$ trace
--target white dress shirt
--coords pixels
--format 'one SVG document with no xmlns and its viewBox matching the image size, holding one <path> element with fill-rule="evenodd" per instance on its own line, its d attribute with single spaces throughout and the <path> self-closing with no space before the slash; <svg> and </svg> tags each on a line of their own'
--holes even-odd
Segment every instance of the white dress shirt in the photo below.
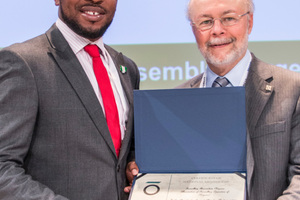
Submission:
<svg viewBox="0 0 300 200">
<path fill-rule="evenodd" d="M 94 44 L 98 46 L 102 51 L 101 58 L 104 65 L 108 73 L 115 98 L 118 110 L 121 132 L 121 137 L 123 140 L 125 132 L 126 122 L 128 118 L 129 105 L 123 89 L 121 84 L 117 69 L 111 57 L 105 48 L 103 43 L 102 36 L 99 40 L 92 42 L 89 40 L 80 36 L 70 29 L 62 20 L 58 19 L 56 22 L 56 25 L 67 41 L 76 56 L 81 64 L 89 80 L 102 107 L 103 112 L 105 115 L 101 93 L 93 70 L 93 66 L 92 57 L 83 49 L 86 45 L 90 44 Z"/>
</svg>

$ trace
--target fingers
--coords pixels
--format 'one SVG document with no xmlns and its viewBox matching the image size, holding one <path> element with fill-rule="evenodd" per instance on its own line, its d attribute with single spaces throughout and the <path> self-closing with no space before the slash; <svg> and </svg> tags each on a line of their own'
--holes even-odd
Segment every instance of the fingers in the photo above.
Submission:
<svg viewBox="0 0 300 200">
<path fill-rule="evenodd" d="M 124 192 L 127 193 L 129 193 L 130 192 L 132 187 L 130 186 L 128 186 L 124 188 Z"/>
<path fill-rule="evenodd" d="M 128 168 L 132 175 L 135 176 L 138 174 L 139 170 L 139 169 L 136 163 L 134 162 L 136 161 L 131 161 L 133 162 L 128 163 Z"/>
<path fill-rule="evenodd" d="M 134 162 L 136 161 L 132 161 L 127 164 L 126 173 L 127 178 L 130 185 L 130 186 L 125 187 L 124 190 L 125 193 L 129 193 L 132 187 L 131 186 L 133 182 L 134 177 L 139 174 L 139 169 L 136 163 Z"/>
</svg>

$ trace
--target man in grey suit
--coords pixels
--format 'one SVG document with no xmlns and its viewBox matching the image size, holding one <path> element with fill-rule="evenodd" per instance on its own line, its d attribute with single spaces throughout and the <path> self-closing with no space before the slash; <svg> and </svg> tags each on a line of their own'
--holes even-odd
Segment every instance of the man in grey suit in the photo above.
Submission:
<svg viewBox="0 0 300 200">
<path fill-rule="evenodd" d="M 103 43 L 102 36 L 112 21 L 116 8 L 117 0 L 55 0 L 55 4 L 59 7 L 59 18 L 53 26 L 44 34 L 20 44 L 15 44 L 0 51 L 0 195 L 0 199 L 12 199 L 39 200 L 44 199 L 101 200 L 125 200 L 129 196 L 123 191 L 127 183 L 125 173 L 126 162 L 131 158 L 130 148 L 133 136 L 133 90 L 139 88 L 139 71 L 134 62 Z M 115 146 L 106 119 L 111 112 L 106 112 L 103 105 L 106 94 L 99 90 L 98 80 L 93 71 L 93 58 L 85 50 L 85 46 L 91 44 L 96 47 L 96 52 L 101 53 L 101 59 L 108 75 L 110 84 L 105 84 L 104 88 L 109 85 L 114 97 L 110 104 L 114 104 L 117 109 L 116 113 L 119 132 L 118 139 L 122 141 L 121 146 Z"/>
<path fill-rule="evenodd" d="M 287 199 L 292 200 L 300 199 L 300 81 L 300 75 L 278 67 L 267 64 L 257 58 L 247 50 L 248 44 L 248 36 L 251 32 L 253 24 L 253 2 L 249 0 L 191 0 L 188 9 L 188 14 L 199 49 L 206 60 L 208 67 L 205 73 L 195 77 L 182 85 L 178 88 L 189 88 L 210 87 L 216 84 L 222 87 L 224 82 L 230 86 L 245 86 L 246 94 L 246 105 L 248 137 L 247 146 L 247 177 L 248 199 L 253 200 L 273 200 L 278 199 L 283 200 Z"/>
<path fill-rule="evenodd" d="M 248 46 L 248 36 L 252 31 L 254 6 L 252 0 L 190 0 L 188 10 L 188 14 L 198 46 L 208 65 L 206 72 L 197 76 L 177 88 L 188 88 L 236 86 L 245 86 L 246 95 L 247 143 L 247 200 L 300 200 L 300 194 L 300 78 L 299 74 L 267 64 L 257 58 L 247 50 Z M 133 161 L 128 166 L 128 175 L 136 175 L 138 169 Z"/>
</svg>

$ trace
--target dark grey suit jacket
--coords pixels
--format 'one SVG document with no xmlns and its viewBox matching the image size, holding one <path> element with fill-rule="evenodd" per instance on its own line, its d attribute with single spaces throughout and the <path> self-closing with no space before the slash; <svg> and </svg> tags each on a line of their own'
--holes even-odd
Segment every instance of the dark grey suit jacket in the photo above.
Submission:
<svg viewBox="0 0 300 200">
<path fill-rule="evenodd" d="M 119 159 L 117 159 L 114 148 L 101 106 L 87 77 L 78 60 L 57 27 L 53 25 L 46 33 L 24 43 L 13 45 L 0 51 L 0 179 L 0 199 L 44 199 L 101 200 L 122 200 L 127 199 L 127 195 L 123 192 L 123 188 L 127 185 L 126 181 L 125 170 L 133 135 L 133 90 L 139 88 L 139 71 L 134 62 L 111 48 L 106 46 L 117 68 L 121 65 L 128 67 L 127 72 L 123 74 L 118 70 L 121 82 L 130 106 L 129 115 L 125 136 L 122 143 Z"/>
<path fill-rule="evenodd" d="M 284 200 L 300 200 L 300 98 L 300 74 L 267 64 L 259 60 L 252 54 L 253 58 L 250 67 L 245 87 L 246 92 L 247 136 L 247 174 L 248 200 L 273 200 L 277 199 Z M 177 88 L 199 88 L 203 74 L 202 74 L 181 85 Z"/>
</svg>

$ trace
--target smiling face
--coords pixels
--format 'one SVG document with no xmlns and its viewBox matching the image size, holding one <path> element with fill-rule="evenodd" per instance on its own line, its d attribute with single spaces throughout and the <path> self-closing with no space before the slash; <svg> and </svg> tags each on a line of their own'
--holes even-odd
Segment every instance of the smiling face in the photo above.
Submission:
<svg viewBox="0 0 300 200">
<path fill-rule="evenodd" d="M 251 32 L 253 24 L 253 14 L 251 13 L 240 18 L 239 22 L 232 26 L 225 26 L 218 20 L 214 20 L 214 25 L 211 29 L 202 31 L 193 26 L 192 27 L 199 49 L 207 62 L 212 71 L 221 76 L 223 76 L 231 70 L 244 56 L 248 47 L 248 36 Z M 194 22 L 198 21 L 201 17 L 219 18 L 228 13 L 235 13 L 239 15 L 245 14 L 249 11 L 245 0 L 191 0 L 189 11 L 191 21 Z"/>
<path fill-rule="evenodd" d="M 68 27 L 72 29 L 75 33 L 92 41 L 94 41 L 102 37 L 105 32 L 110 25 L 113 19 L 116 10 L 117 0 L 55 0 L 55 4 L 59 7 L 59 18 L 68 25 Z"/>
</svg>

